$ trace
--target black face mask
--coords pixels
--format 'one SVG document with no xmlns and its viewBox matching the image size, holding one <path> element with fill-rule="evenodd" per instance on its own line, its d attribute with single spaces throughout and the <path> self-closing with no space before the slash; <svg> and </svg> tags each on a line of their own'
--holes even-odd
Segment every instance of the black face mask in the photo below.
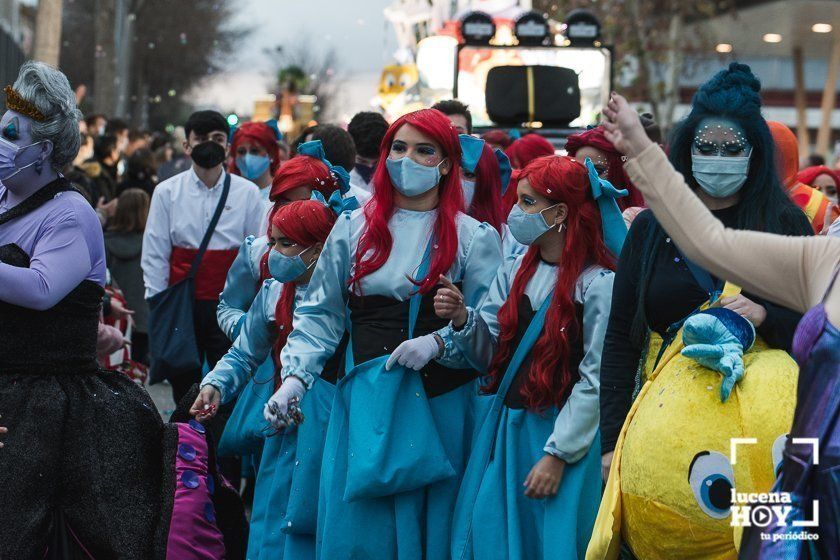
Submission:
<svg viewBox="0 0 840 560">
<path fill-rule="evenodd" d="M 193 146 L 191 154 L 191 159 L 200 167 L 207 169 L 211 169 L 223 163 L 225 159 L 225 148 L 216 142 L 212 141 L 206 141 Z"/>
<path fill-rule="evenodd" d="M 370 183 L 373 175 L 376 168 L 376 164 L 371 166 L 363 164 L 356 162 L 354 168 L 366 183 Z"/>
</svg>

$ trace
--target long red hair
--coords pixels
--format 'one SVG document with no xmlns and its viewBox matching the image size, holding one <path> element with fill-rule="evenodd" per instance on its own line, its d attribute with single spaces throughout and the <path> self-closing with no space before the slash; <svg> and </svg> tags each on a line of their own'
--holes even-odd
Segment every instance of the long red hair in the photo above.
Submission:
<svg viewBox="0 0 840 560">
<path fill-rule="evenodd" d="M 329 199 L 330 195 L 339 188 L 338 182 L 330 173 L 326 165 L 318 159 L 303 155 L 299 155 L 292 158 L 279 168 L 273 179 L 269 197 L 274 204 L 268 215 L 268 228 L 266 234 L 269 238 L 271 234 L 271 225 L 276 214 L 286 203 L 279 201 L 279 196 L 286 191 L 300 187 L 309 187 L 322 193 L 325 199 Z M 270 277 L 267 266 L 268 252 L 260 260 L 261 279 L 264 280 Z"/>
<path fill-rule="evenodd" d="M 494 152 L 485 142 L 482 153 L 475 171 L 476 177 L 475 193 L 471 206 L 468 210 L 469 215 L 481 222 L 487 222 L 501 233 L 501 227 L 504 220 L 502 209 L 501 182 L 500 167 Z"/>
<path fill-rule="evenodd" d="M 506 155 L 510 158 L 511 164 L 514 169 L 522 169 L 535 159 L 541 157 L 554 154 L 554 147 L 548 140 L 536 133 L 529 133 L 514 141 L 505 149 Z"/>
<path fill-rule="evenodd" d="M 270 224 L 279 229 L 283 236 L 295 242 L 303 249 L 325 241 L 337 219 L 334 212 L 316 200 L 305 200 L 292 202 L 277 209 Z M 274 355 L 276 363 L 280 365 L 280 353 L 286 342 L 288 336 L 292 329 L 292 320 L 296 286 L 295 282 L 285 282 L 282 291 L 275 308 L 275 319 L 278 334 L 274 346 Z"/>
<path fill-rule="evenodd" d="M 379 161 L 373 179 L 373 196 L 364 208 L 366 223 L 356 252 L 354 272 L 351 277 L 350 284 L 357 287 L 360 280 L 383 266 L 389 257 L 393 242 L 388 223 L 395 210 L 394 188 L 385 164 L 396 133 L 404 125 L 409 124 L 438 144 L 451 164 L 450 172 L 443 177 L 439 185 L 438 213 L 433 232 L 436 243 L 427 277 L 413 280 L 422 294 L 429 292 L 438 282 L 439 276 L 449 270 L 455 260 L 458 243 L 456 223 L 456 216 L 464 204 L 460 176 L 461 149 L 457 133 L 447 117 L 435 109 L 423 109 L 402 116 L 390 126 L 381 143 Z"/>
<path fill-rule="evenodd" d="M 625 158 L 606 137 L 604 127 L 600 125 L 580 133 L 568 137 L 565 149 L 570 156 L 575 156 L 580 148 L 587 146 L 600 150 L 606 154 L 607 162 L 607 179 L 618 189 L 628 189 L 628 196 L 617 199 L 618 206 L 623 210 L 629 207 L 635 207 L 644 206 L 644 199 L 640 191 L 633 185 L 624 169 Z"/>
<path fill-rule="evenodd" d="M 228 171 L 237 175 L 242 175 L 236 163 L 236 152 L 240 144 L 245 141 L 249 141 L 260 145 L 267 153 L 271 161 L 269 170 L 273 177 L 280 165 L 279 150 L 276 134 L 271 127 L 264 123 L 258 122 L 246 122 L 235 130 L 231 143 L 231 152 L 233 156 Z"/>
<path fill-rule="evenodd" d="M 600 212 L 591 192 L 586 168 L 579 162 L 564 156 L 548 156 L 534 160 L 523 169 L 519 179 L 527 179 L 534 190 L 555 203 L 565 203 L 569 209 L 566 221 L 566 237 L 553 296 L 545 321 L 542 333 L 531 352 L 533 359 L 527 380 L 523 385 L 522 394 L 529 409 L 540 409 L 562 405 L 575 379 L 568 363 L 571 352 L 570 340 L 580 335 L 581 329 L 575 309 L 574 292 L 579 277 L 588 266 L 597 265 L 614 270 L 614 261 L 603 240 Z M 514 352 L 513 341 L 517 332 L 519 320 L 518 314 L 519 302 L 530 279 L 534 276 L 540 257 L 540 248 L 531 244 L 514 279 L 509 297 L 498 312 L 500 331 L 498 349 L 490 365 L 487 382 L 483 389 L 491 393 L 497 390 L 505 372 L 505 365 Z"/>
</svg>

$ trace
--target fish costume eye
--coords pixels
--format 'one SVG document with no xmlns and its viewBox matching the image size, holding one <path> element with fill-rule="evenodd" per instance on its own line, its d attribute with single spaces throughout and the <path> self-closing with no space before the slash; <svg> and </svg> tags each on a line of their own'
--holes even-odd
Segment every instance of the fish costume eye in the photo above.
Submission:
<svg viewBox="0 0 840 560">
<path fill-rule="evenodd" d="M 702 511 L 712 518 L 719 519 L 725 519 L 730 515 L 731 505 L 731 492 L 734 486 L 734 473 L 728 458 L 721 453 L 710 451 L 702 451 L 695 456 L 689 467 L 689 475 L 688 480 L 695 498 Z"/>
<path fill-rule="evenodd" d="M 782 465 L 783 457 L 783 453 L 788 436 L 788 434 L 781 434 L 774 442 L 771 453 L 772 453 L 772 458 L 773 472 L 778 478 Z"/>
</svg>

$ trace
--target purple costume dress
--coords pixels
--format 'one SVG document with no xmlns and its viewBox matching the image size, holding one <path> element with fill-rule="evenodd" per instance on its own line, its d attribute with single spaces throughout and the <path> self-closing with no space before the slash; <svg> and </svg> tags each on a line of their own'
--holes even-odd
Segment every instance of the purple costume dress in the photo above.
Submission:
<svg viewBox="0 0 840 560">
<path fill-rule="evenodd" d="M 824 305 L 820 303 L 805 315 L 798 326 L 793 344 L 793 353 L 800 365 L 797 400 L 791 438 L 819 438 L 819 457 L 815 465 L 813 445 L 787 443 L 780 475 L 772 492 L 788 492 L 791 496 L 793 509 L 786 526 L 779 527 L 774 523 L 763 529 L 754 527 L 746 529 L 739 556 L 742 560 L 840 560 L 840 330 L 828 320 Z M 815 527 L 792 526 L 792 520 L 810 521 L 818 511 L 819 524 Z M 816 539 L 791 538 L 804 531 L 818 535 Z M 829 293 L 840 272 L 838 267 L 826 293 Z M 816 499 L 818 507 L 812 507 Z"/>
<path fill-rule="evenodd" d="M 0 425 L 9 427 L 0 454 L 0 560 L 103 559 L 223 558 L 226 552 L 225 525 L 235 526 L 244 520 L 232 507 L 219 507 L 221 499 L 231 503 L 229 490 L 217 475 L 211 447 L 200 424 L 164 424 L 147 393 L 122 374 L 100 369 L 96 360 L 96 341 L 105 274 L 103 235 L 93 208 L 61 177 L 9 209 L 6 189 L 0 185 Z M 228 546 L 227 559 L 240 557 Z"/>
</svg>

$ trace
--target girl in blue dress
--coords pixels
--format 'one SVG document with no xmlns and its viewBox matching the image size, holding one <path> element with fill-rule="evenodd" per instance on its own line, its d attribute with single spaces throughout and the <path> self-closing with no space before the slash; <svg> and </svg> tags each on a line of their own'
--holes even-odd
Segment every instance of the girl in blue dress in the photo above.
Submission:
<svg viewBox="0 0 840 560">
<path fill-rule="evenodd" d="M 281 355 L 283 384 L 269 402 L 279 414 L 284 414 L 291 399 L 309 396 L 328 356 L 333 354 L 347 325 L 351 336 L 347 354 L 348 373 L 338 384 L 327 434 L 319 497 L 318 524 L 318 557 L 326 559 L 448 559 L 452 513 L 472 434 L 470 397 L 475 373 L 454 354 L 450 327 L 433 312 L 433 297 L 443 274 L 460 288 L 469 306 L 482 301 L 501 262 L 500 238 L 495 228 L 465 215 L 460 174 L 461 151 L 458 136 L 447 117 L 435 110 L 420 110 L 397 119 L 383 139 L 380 162 L 374 176 L 374 195 L 362 210 L 340 217 L 327 241 L 304 300 L 295 310 L 294 328 Z"/>
<path fill-rule="evenodd" d="M 278 209 L 272 219 L 269 241 L 268 267 L 272 278 L 265 281 L 246 315 L 240 333 L 231 349 L 201 383 L 201 391 L 191 411 L 201 418 L 213 415 L 215 409 L 206 407 L 230 402 L 238 396 L 261 364 L 267 360 L 275 362 L 290 332 L 293 308 L 302 300 L 325 241 L 336 219 L 334 210 L 341 211 L 341 199 L 334 196 L 332 209 L 316 195 L 314 200 L 293 202 Z M 292 509 L 299 510 L 290 500 L 292 485 L 310 485 L 317 489 L 325 431 L 340 362 L 337 358 L 326 363 L 319 382 L 302 406 L 307 421 L 297 428 L 288 428 L 267 439 L 258 471 L 248 550 L 248 558 L 314 558 L 314 540 L 316 496 L 307 511 L 294 516 L 285 515 Z M 287 536 L 280 529 L 292 525 L 296 533 Z M 308 513 L 310 523 L 300 521 Z M 274 382 L 266 386 L 273 393 Z M 263 428 L 270 425 L 261 418 Z"/>
<path fill-rule="evenodd" d="M 331 165 L 325 158 L 321 140 L 301 144 L 297 155 L 276 170 L 268 197 L 274 204 L 268 215 L 268 223 L 265 235 L 258 237 L 250 236 L 246 238 L 228 272 L 224 289 L 221 295 L 217 313 L 219 326 L 232 342 L 237 339 L 246 319 L 246 315 L 265 281 L 271 277 L 268 268 L 269 242 L 272 216 L 282 207 L 294 201 L 308 200 L 315 190 L 327 199 L 336 191 L 343 193 L 350 187 L 345 169 Z M 262 363 L 239 394 L 235 407 L 219 443 L 219 452 L 223 455 L 241 456 L 243 460 L 243 476 L 252 480 L 259 465 L 264 440 L 262 410 L 273 392 L 274 362 L 269 358 Z"/>
<path fill-rule="evenodd" d="M 518 199 L 507 220 L 514 238 L 530 248 L 524 255 L 508 257 L 496 276 L 486 299 L 477 307 L 465 305 L 461 291 L 450 285 L 438 292 L 435 307 L 439 316 L 451 319 L 453 345 L 478 370 L 487 373 L 483 390 L 495 396 L 475 442 L 456 505 L 451 551 L 453 559 L 568 559 L 583 558 L 598 508 L 601 488 L 597 431 L 599 419 L 599 371 L 603 337 L 609 315 L 614 261 L 604 241 L 601 212 L 592 192 L 586 166 L 568 157 L 548 156 L 532 161 L 522 172 L 516 188 Z M 621 216 L 613 200 L 613 212 Z"/>
</svg>

